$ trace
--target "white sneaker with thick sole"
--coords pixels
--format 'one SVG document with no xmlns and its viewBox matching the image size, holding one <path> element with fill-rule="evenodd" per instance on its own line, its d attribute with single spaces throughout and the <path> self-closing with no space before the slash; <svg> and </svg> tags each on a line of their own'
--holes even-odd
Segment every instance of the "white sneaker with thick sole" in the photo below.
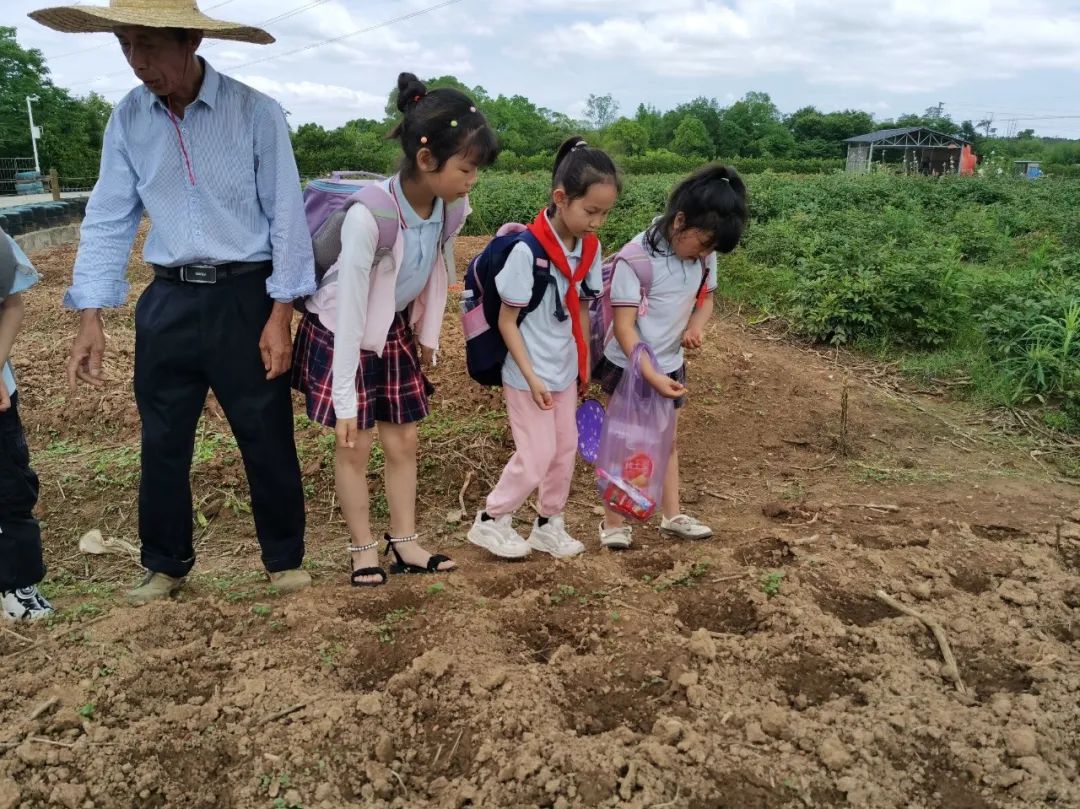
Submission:
<svg viewBox="0 0 1080 809">
<path fill-rule="evenodd" d="M 52 606 L 40 592 L 36 586 L 0 592 L 0 614 L 11 620 L 25 620 L 32 621 L 39 620 L 53 614 L 54 610 Z"/>
<path fill-rule="evenodd" d="M 604 547 L 615 550 L 624 550 L 630 548 L 632 541 L 632 527 L 628 525 L 624 525 L 618 528 L 605 528 L 605 524 L 603 520 L 599 527 L 600 544 Z"/>
<path fill-rule="evenodd" d="M 538 520 L 534 522 L 531 534 L 527 542 L 535 550 L 547 553 L 557 558 L 565 558 L 575 556 L 585 551 L 585 546 L 579 541 L 570 536 L 565 527 L 565 519 L 561 516 L 555 516 L 548 519 L 546 525 L 540 526 Z"/>
<path fill-rule="evenodd" d="M 670 535 L 685 539 L 706 539 L 713 536 L 713 529 L 694 518 L 683 514 L 671 518 L 663 517 L 660 526 L 661 533 Z"/>
<path fill-rule="evenodd" d="M 475 520 L 467 535 L 468 541 L 487 550 L 498 557 L 509 559 L 518 559 L 529 555 L 532 549 L 526 541 L 512 526 L 513 515 L 509 514 L 488 520 L 482 520 L 482 511 L 477 513 Z"/>
</svg>

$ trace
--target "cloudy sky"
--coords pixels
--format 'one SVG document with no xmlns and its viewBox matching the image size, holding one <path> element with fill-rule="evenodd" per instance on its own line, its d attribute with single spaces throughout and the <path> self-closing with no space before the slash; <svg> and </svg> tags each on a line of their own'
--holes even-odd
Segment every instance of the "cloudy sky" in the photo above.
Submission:
<svg viewBox="0 0 1080 809">
<path fill-rule="evenodd" d="M 685 0 L 443 0 L 201 0 L 199 8 L 215 17 L 262 25 L 278 39 L 268 47 L 207 40 L 201 52 L 214 66 L 278 98 L 290 112 L 294 126 L 311 120 L 332 127 L 355 117 L 380 117 L 388 93 L 401 69 L 424 76 L 451 73 L 494 94 L 523 94 L 542 106 L 580 116 L 589 93 L 612 93 L 629 115 L 640 101 L 665 109 L 696 96 L 714 97 L 727 104 L 751 90 L 767 91 L 784 113 L 809 104 L 825 110 L 859 107 L 885 118 L 943 103 L 955 120 L 993 118 L 1001 134 L 1033 126 L 1039 134 L 1080 137 L 1080 0 Z M 115 102 L 135 83 L 112 36 L 104 34 L 59 35 L 24 17 L 43 2 L 4 0 L 2 24 L 17 26 L 19 43 L 44 51 L 56 83 L 80 94 L 95 90 Z M 105 5 L 107 0 L 84 0 L 83 4 Z"/>
</svg>

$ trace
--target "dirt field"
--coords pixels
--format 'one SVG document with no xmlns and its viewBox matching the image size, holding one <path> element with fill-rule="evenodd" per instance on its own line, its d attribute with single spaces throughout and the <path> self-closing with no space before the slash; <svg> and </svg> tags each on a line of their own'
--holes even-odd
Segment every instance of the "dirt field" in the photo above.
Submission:
<svg viewBox="0 0 1080 809">
<path fill-rule="evenodd" d="M 61 248 L 34 256 L 46 280 L 29 295 L 29 322 L 15 352 L 21 400 L 43 493 L 51 594 L 64 614 L 47 626 L 6 625 L 0 633 L 0 809 L 19 807 L 676 807 L 750 809 L 835 806 L 964 809 L 1080 805 L 1080 489 L 1066 482 L 1037 444 L 941 394 L 904 392 L 887 370 L 807 350 L 729 312 L 713 320 L 706 347 L 690 358 L 691 399 L 681 430 L 685 507 L 718 529 L 711 542 L 677 543 L 644 526 L 624 554 L 599 549 L 589 471 L 580 467 L 568 523 L 590 550 L 572 561 L 498 562 L 465 542 L 458 501 L 462 488 L 467 521 L 511 451 L 498 395 L 468 384 L 453 316 L 449 318 L 434 414 L 422 430 L 420 515 L 430 543 L 459 561 L 460 573 L 396 579 L 377 591 L 348 588 L 344 526 L 332 503 L 332 437 L 298 416 L 297 431 L 308 494 L 311 591 L 288 599 L 268 591 L 259 563 L 238 455 L 220 411 L 208 406 L 196 449 L 195 484 L 199 507 L 199 562 L 180 599 L 132 610 L 116 598 L 141 572 L 126 556 L 85 557 L 76 545 L 88 528 L 134 543 L 139 424 L 131 392 L 132 306 L 109 316 L 111 385 L 105 393 L 67 395 L 61 371 L 76 321 L 59 307 L 75 251 Z M 876 599 L 878 589 L 941 624 L 958 662 L 961 694 L 929 629 Z M 377 454 L 371 475 L 377 530 L 386 525 Z M 146 283 L 146 270 L 132 261 L 135 293 Z M 840 416 L 847 378 L 847 429 Z"/>
</svg>

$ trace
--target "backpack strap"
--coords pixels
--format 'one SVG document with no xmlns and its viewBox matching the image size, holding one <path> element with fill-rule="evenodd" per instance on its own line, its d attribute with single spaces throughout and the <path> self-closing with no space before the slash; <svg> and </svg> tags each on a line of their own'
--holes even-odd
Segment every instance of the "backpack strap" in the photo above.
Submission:
<svg viewBox="0 0 1080 809">
<path fill-rule="evenodd" d="M 529 247 L 533 257 L 533 284 L 532 293 L 529 302 L 519 315 L 518 324 L 522 321 L 526 315 L 539 307 L 547 291 L 549 285 L 555 284 L 555 279 L 550 270 L 550 261 L 545 250 L 532 232 L 526 228 L 520 233 L 518 240 Z M 559 296 L 556 294 L 556 316 L 560 321 L 565 320 L 567 316 Z"/>
<path fill-rule="evenodd" d="M 375 219 L 378 229 L 378 236 L 376 252 L 377 256 L 382 253 L 389 252 L 396 242 L 401 228 L 401 216 L 396 202 L 390 194 L 378 184 L 372 184 L 364 187 L 354 194 L 346 204 L 348 206 L 355 203 L 363 204 L 369 211 Z"/>
<path fill-rule="evenodd" d="M 624 246 L 616 256 L 616 261 L 622 260 L 631 268 L 638 280 L 641 293 L 641 299 L 638 311 L 638 316 L 644 316 L 648 310 L 648 299 L 653 279 L 653 271 L 651 259 L 644 246 L 636 241 L 632 241 Z"/>
<path fill-rule="evenodd" d="M 709 270 L 706 257 L 698 257 L 702 267 L 702 277 L 695 298 L 695 308 L 701 308 L 704 304 L 707 294 L 707 281 Z"/>
<path fill-rule="evenodd" d="M 468 196 L 444 205 L 443 225 L 440 245 L 443 247 L 458 234 L 470 209 Z"/>
<path fill-rule="evenodd" d="M 355 204 L 362 204 L 372 214 L 377 226 L 377 241 L 372 263 L 373 268 L 387 254 L 391 252 L 397 240 L 401 226 L 400 213 L 396 203 L 390 194 L 380 186 L 375 184 L 365 186 L 349 197 L 341 208 L 333 214 L 320 229 L 315 238 L 321 245 L 320 250 L 328 250 L 335 255 L 340 255 L 341 249 L 340 237 L 342 224 L 349 209 Z M 337 280 L 337 268 L 327 271 L 320 281 L 319 286 L 323 287 Z M 332 241 L 336 236 L 336 251 Z"/>
</svg>

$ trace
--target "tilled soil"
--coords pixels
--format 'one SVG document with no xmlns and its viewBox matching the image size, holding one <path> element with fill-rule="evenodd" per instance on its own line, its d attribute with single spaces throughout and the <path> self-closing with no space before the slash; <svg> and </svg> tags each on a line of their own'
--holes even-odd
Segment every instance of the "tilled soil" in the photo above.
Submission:
<svg viewBox="0 0 1080 809">
<path fill-rule="evenodd" d="M 637 528 L 631 550 L 616 554 L 599 548 L 589 469 L 579 468 L 567 522 L 589 551 L 577 560 L 501 562 L 464 542 L 466 524 L 512 449 L 499 394 L 470 385 L 463 367 L 460 332 L 449 314 L 433 413 L 422 432 L 420 516 L 430 545 L 454 556 L 462 568 L 451 575 L 394 578 L 382 589 L 348 587 L 344 527 L 333 500 L 332 438 L 298 416 L 297 433 L 308 495 L 310 592 L 276 596 L 262 577 L 238 454 L 220 410 L 210 402 L 201 425 L 194 468 L 200 562 L 178 600 L 137 609 L 123 607 L 117 594 L 140 577 L 137 562 L 124 556 L 89 557 L 78 551 L 78 538 L 90 528 L 137 544 L 138 421 L 131 391 L 132 305 L 108 316 L 110 387 L 68 395 L 62 369 L 76 320 L 59 308 L 75 251 L 69 246 L 34 255 L 45 281 L 28 295 L 28 321 L 15 351 L 23 413 L 41 480 L 51 594 L 63 614 L 47 625 L 6 625 L 0 635 L 0 807 L 729 807 L 736 809 L 813 806 L 982 808 L 1080 805 L 1080 496 L 1019 437 L 1002 433 L 965 405 L 902 393 L 890 379 L 800 347 L 728 313 L 713 320 L 705 347 L 690 358 L 691 400 L 680 425 L 685 509 L 716 527 L 713 540 L 693 543 L 663 538 L 652 525 Z M 942 625 L 957 659 L 961 693 L 928 628 L 877 599 L 878 589 Z M 376 528 L 386 523 L 378 454 L 371 475 Z M 132 259 L 133 294 L 149 280 L 140 260 Z M 462 240 L 462 257 L 478 250 L 483 240 Z"/>
</svg>

